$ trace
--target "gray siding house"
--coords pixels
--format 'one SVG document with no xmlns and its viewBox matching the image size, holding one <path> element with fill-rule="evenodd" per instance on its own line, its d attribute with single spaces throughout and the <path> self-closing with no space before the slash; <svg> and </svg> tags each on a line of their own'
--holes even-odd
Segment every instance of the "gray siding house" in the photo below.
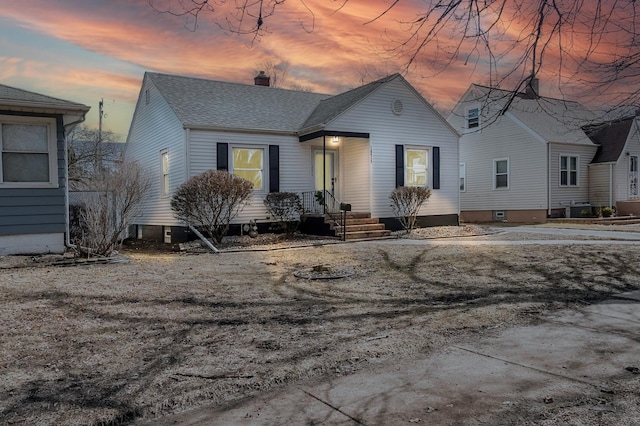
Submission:
<svg viewBox="0 0 640 426">
<path fill-rule="evenodd" d="M 640 189 L 638 185 L 638 173 L 640 161 L 640 117 L 636 115 L 589 126 L 585 129 L 590 138 L 599 146 L 595 156 L 589 166 L 589 202 L 595 206 L 615 206 L 619 216 L 632 215 L 640 216 Z"/>
<path fill-rule="evenodd" d="M 3 85 L 0 86 L 0 255 L 18 254 L 61 253 L 65 251 L 65 239 L 68 234 L 68 228 L 66 146 L 65 137 L 72 127 L 81 122 L 90 108 L 84 105 Z"/>
<path fill-rule="evenodd" d="M 184 224 L 175 219 L 170 208 L 171 194 L 186 180 L 209 169 L 223 169 L 250 179 L 254 184 L 253 196 L 233 224 L 238 225 L 254 220 L 260 225 L 270 222 L 262 200 L 270 192 L 300 192 L 306 209 L 312 209 L 314 194 L 321 190 L 326 200 L 351 204 L 352 210 L 378 220 L 391 228 L 398 226 L 390 206 L 389 195 L 396 186 L 416 185 L 432 187 L 432 196 L 419 213 L 424 226 L 458 223 L 458 134 L 434 108 L 398 73 L 335 96 L 269 87 L 263 76 L 258 76 L 253 84 L 241 84 L 146 72 L 125 147 L 125 160 L 134 160 L 145 166 L 155 177 L 151 192 L 136 222 L 138 237 L 179 241 Z"/>
<path fill-rule="evenodd" d="M 515 93 L 473 84 L 463 96 L 448 118 L 449 123 L 462 134 L 460 141 L 460 201 L 461 219 L 465 222 L 487 222 L 498 221 L 521 222 L 545 222 L 548 217 L 564 216 L 568 208 L 580 211 L 580 206 L 590 203 L 589 166 L 599 147 L 588 137 L 582 127 L 594 121 L 595 115 L 578 103 L 538 95 L 537 88 L 529 87 L 525 93 Z"/>
</svg>

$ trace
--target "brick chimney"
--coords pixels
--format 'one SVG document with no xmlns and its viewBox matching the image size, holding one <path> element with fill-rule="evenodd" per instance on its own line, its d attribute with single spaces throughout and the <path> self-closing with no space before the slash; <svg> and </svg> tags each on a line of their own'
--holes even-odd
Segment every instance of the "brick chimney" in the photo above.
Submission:
<svg viewBox="0 0 640 426">
<path fill-rule="evenodd" d="M 260 71 L 258 75 L 254 78 L 254 84 L 258 86 L 265 86 L 269 87 L 270 85 L 270 76 L 266 75 L 264 71 Z"/>
<path fill-rule="evenodd" d="M 539 94 L 539 79 L 537 78 L 532 78 L 525 89 L 525 94 L 527 99 L 536 99 L 540 97 Z"/>
</svg>

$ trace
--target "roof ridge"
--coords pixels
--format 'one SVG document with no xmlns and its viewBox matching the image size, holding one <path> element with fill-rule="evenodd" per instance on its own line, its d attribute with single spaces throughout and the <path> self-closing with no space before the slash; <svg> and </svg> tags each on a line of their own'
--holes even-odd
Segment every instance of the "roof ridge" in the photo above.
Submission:
<svg viewBox="0 0 640 426">
<path fill-rule="evenodd" d="M 526 100 L 532 100 L 543 99 L 555 101 L 559 101 L 569 103 L 573 103 L 577 104 L 582 105 L 579 101 L 557 98 L 548 96 L 544 96 L 538 95 L 538 99 L 530 99 L 520 98 Z M 508 93 L 513 93 L 513 91 L 494 87 L 484 85 L 476 83 L 472 83 L 472 86 L 474 86 L 485 89 L 488 89 L 492 91 L 498 91 Z M 516 92 L 516 95 L 524 94 L 521 92 Z"/>
<path fill-rule="evenodd" d="M 337 96 L 325 93 L 315 92 L 300 90 L 269 86 L 263 86 L 247 83 L 232 81 L 214 79 L 202 77 L 184 76 L 186 75 L 172 74 L 147 71 L 144 73 L 151 76 L 155 75 L 160 76 L 164 76 L 174 78 L 178 78 L 188 80 L 194 80 L 206 82 L 213 82 L 239 86 L 246 87 L 255 87 L 266 88 L 272 90 L 300 93 L 308 93 L 316 95 L 333 96 Z"/>
</svg>

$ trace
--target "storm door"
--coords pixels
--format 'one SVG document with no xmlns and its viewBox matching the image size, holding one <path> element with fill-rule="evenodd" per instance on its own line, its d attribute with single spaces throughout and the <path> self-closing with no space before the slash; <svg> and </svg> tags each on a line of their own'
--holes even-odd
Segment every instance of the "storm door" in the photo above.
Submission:
<svg viewBox="0 0 640 426">
<path fill-rule="evenodd" d="M 337 189 L 337 179 L 336 156 L 336 151 L 330 151 L 314 150 L 314 172 L 315 190 L 320 191 L 325 190 L 335 197 L 337 197 L 336 193 Z"/>
</svg>

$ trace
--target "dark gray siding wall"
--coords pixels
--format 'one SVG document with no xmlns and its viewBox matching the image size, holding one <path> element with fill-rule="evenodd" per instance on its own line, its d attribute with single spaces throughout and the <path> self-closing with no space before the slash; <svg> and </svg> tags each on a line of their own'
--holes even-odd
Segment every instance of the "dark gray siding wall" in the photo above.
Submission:
<svg viewBox="0 0 640 426">
<path fill-rule="evenodd" d="M 65 139 L 63 121 L 61 115 L 27 114 L 0 110 L 0 115 L 12 115 L 50 117 L 56 117 L 58 180 L 58 188 L 10 188 L 4 189 L 0 187 L 0 235 L 32 234 L 47 233 L 58 233 L 65 232 L 65 200 L 66 172 L 64 160 Z"/>
</svg>

